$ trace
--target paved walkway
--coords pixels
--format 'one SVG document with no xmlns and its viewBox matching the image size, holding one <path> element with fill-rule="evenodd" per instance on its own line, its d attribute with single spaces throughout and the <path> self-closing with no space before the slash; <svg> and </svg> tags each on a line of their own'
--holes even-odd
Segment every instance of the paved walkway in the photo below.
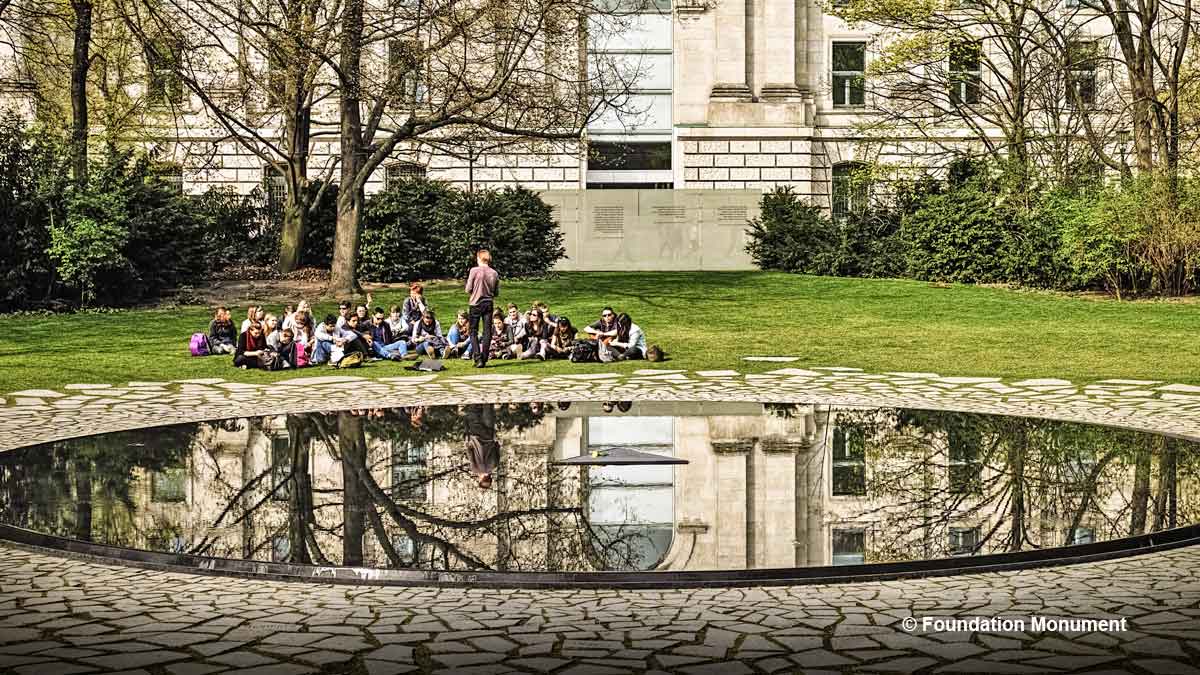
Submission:
<svg viewBox="0 0 1200 675">
<path fill-rule="evenodd" d="M 537 591 L 328 586 L 183 575 L 88 563 L 0 545 L 0 672 L 43 674 L 122 671 L 187 675 L 221 672 L 288 673 L 315 672 L 399 673 L 408 671 L 606 673 L 646 671 L 733 673 L 790 671 L 945 672 L 1063 672 L 1067 670 L 1200 673 L 1200 547 L 1043 570 L 917 580 L 783 588 L 658 591 Z M 897 407 L 932 407 L 1121 425 L 1200 438 L 1200 386 L 1114 379 L 1079 386 L 1056 378 L 1019 381 L 815 368 L 785 368 L 761 375 L 648 369 L 626 376 L 599 373 L 540 378 L 498 374 L 372 378 L 307 375 L 268 387 L 213 379 L 120 386 L 80 384 L 6 394 L 0 405 L 0 449 L 100 432 L 203 419 L 306 411 L 332 409 L 485 401 L 576 400 L 726 400 L 785 401 Z M 1032 630 L 1008 633 L 905 631 L 904 617 L 1128 617 L 1127 631 L 1060 632 Z M 299 386 L 314 390 L 297 397 Z"/>
<path fill-rule="evenodd" d="M 1139 380 L 1105 380 L 1081 385 L 1052 378 L 1011 381 L 986 377 L 946 377 L 930 373 L 866 373 L 852 368 L 789 368 L 745 376 L 733 370 L 692 372 L 666 369 L 642 369 L 628 376 L 607 373 L 575 374 L 546 377 L 486 373 L 468 376 L 420 375 L 378 378 L 309 374 L 270 385 L 203 379 L 172 382 L 132 382 L 120 387 L 103 384 L 67 384 L 60 390 L 26 390 L 0 396 L 0 450 L 38 442 L 131 428 L 207 419 L 397 405 L 428 405 L 494 401 L 573 400 L 713 400 L 807 402 L 888 407 L 942 408 L 972 412 L 1011 414 L 1124 426 L 1200 438 L 1200 386 Z M 36 438 L 27 434 L 31 428 L 40 430 Z"/>
<path fill-rule="evenodd" d="M 179 675 L 222 672 L 259 673 L 348 672 L 395 673 L 419 670 L 452 673 L 549 672 L 606 673 L 663 671 L 718 674 L 780 671 L 1006 673 L 1101 671 L 1197 673 L 1200 641 L 1200 550 L 1193 548 L 1062 568 L 933 579 L 800 587 L 658 591 L 531 591 L 327 586 L 185 575 L 87 563 L 0 546 L 0 671 L 34 675 L 122 670 Z M 905 617 L 1128 617 L 1127 630 L 1066 633 L 1031 630 L 1004 633 L 905 631 Z"/>
</svg>

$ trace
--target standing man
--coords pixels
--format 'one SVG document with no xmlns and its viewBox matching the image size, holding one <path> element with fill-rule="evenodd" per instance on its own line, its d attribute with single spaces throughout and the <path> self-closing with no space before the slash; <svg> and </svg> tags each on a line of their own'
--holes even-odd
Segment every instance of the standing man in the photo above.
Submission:
<svg viewBox="0 0 1200 675">
<path fill-rule="evenodd" d="M 490 266 L 491 256 L 487 249 L 480 249 L 476 255 L 477 265 L 470 270 L 465 287 L 466 292 L 469 296 L 469 323 L 471 352 L 475 358 L 474 367 L 481 368 L 486 367 L 492 335 L 492 322 L 493 300 L 499 294 L 499 274 Z M 479 337 L 479 323 L 483 323 L 482 346 Z"/>
</svg>

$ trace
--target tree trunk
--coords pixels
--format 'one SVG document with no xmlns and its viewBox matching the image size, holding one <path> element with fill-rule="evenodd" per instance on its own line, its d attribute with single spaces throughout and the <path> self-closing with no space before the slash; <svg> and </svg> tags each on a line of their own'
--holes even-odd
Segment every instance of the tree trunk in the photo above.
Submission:
<svg viewBox="0 0 1200 675">
<path fill-rule="evenodd" d="M 290 158 L 286 198 L 283 217 L 280 243 L 279 270 L 284 273 L 293 271 L 300 266 L 307 229 L 310 204 L 313 197 L 309 194 L 307 176 L 308 145 L 310 138 L 310 111 L 301 100 L 298 104 L 297 86 L 292 84 L 290 77 L 286 99 L 286 105 L 299 105 L 298 109 L 286 115 L 286 144 Z"/>
<path fill-rule="evenodd" d="M 293 474 L 289 497 L 289 520 L 288 535 L 290 548 L 288 562 L 303 564 L 312 564 L 312 558 L 307 543 L 308 524 L 314 520 L 311 479 L 309 472 L 309 445 L 310 429 L 301 416 L 289 415 L 286 422 L 289 435 L 289 449 Z"/>
<path fill-rule="evenodd" d="M 1025 499 L 1024 462 L 1026 446 L 1026 436 L 1027 430 L 1022 422 L 1016 421 L 1013 428 L 1014 433 L 1008 449 L 1008 464 L 1011 477 L 1010 517 L 1011 525 L 1009 540 L 1006 547 L 1007 551 L 1018 551 L 1023 548 L 1025 533 L 1026 510 Z"/>
<path fill-rule="evenodd" d="M 299 267 L 302 255 L 308 220 L 308 208 L 304 201 L 298 200 L 294 190 L 289 187 L 284 209 L 281 234 L 279 261 L 279 271 L 285 273 L 293 271 Z"/>
<path fill-rule="evenodd" d="M 88 162 L 88 119 L 87 78 L 90 65 L 90 46 L 92 31 L 92 16 L 93 6 L 90 0 L 74 0 L 71 5 L 74 13 L 74 27 L 70 95 L 72 108 L 71 148 L 72 170 L 75 184 L 81 188 L 87 184 Z"/>
<path fill-rule="evenodd" d="M 1134 536 L 1143 534 L 1145 530 L 1150 496 L 1151 452 L 1144 448 L 1140 448 L 1136 453 L 1134 487 L 1131 499 L 1131 515 L 1129 536 Z"/>
<path fill-rule="evenodd" d="M 76 490 L 75 509 L 75 525 L 74 538 L 81 541 L 92 541 L 93 522 L 92 499 L 93 486 L 91 460 L 80 460 L 75 467 L 75 486 Z"/>
<path fill-rule="evenodd" d="M 356 473 L 355 466 L 366 466 L 366 444 L 362 417 L 343 412 L 338 414 L 338 428 L 339 450 L 342 456 L 343 492 L 343 555 L 342 566 L 361 566 L 363 562 L 363 545 L 367 509 L 371 508 L 369 494 Z"/>
<path fill-rule="evenodd" d="M 364 0 L 348 0 L 345 10 L 339 64 L 343 77 L 340 105 L 340 123 L 341 180 L 337 203 L 337 220 L 333 256 L 328 293 L 342 298 L 359 293 L 360 289 L 356 276 L 356 270 L 364 189 L 359 175 L 364 158 L 362 145 L 361 98 L 360 88 L 364 6 Z"/>
</svg>

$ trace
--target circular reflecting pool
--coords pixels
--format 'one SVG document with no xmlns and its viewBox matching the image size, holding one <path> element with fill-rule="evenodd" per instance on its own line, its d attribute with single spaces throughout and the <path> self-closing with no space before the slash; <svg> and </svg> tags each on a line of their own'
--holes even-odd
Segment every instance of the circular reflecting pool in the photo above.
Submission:
<svg viewBox="0 0 1200 675">
<path fill-rule="evenodd" d="M 520 572 L 739 570 L 896 562 L 1049 548 L 1104 541 L 1194 524 L 1200 505 L 1195 488 L 1200 455 L 1192 442 L 1126 430 L 1023 418 L 922 410 L 837 408 L 824 405 L 699 402 L 537 403 L 396 408 L 242 418 L 100 435 L 0 453 L 0 523 L 60 537 L 151 551 L 270 562 L 424 570 L 490 570 Z"/>
</svg>

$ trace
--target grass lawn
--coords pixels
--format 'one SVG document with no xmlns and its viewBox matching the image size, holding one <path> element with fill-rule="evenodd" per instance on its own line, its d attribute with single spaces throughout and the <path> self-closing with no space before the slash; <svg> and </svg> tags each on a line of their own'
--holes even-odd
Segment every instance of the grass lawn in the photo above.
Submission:
<svg viewBox="0 0 1200 675">
<path fill-rule="evenodd" d="M 743 273 L 568 273 L 551 280 L 503 283 L 500 304 L 515 302 L 524 309 L 535 299 L 546 300 L 554 313 L 565 313 L 578 325 L 594 321 L 605 303 L 630 313 L 646 331 L 649 343 L 662 345 L 671 358 L 659 368 L 763 371 L 788 366 L 850 366 L 872 371 L 936 372 L 945 375 L 993 375 L 1007 378 L 1060 377 L 1079 382 L 1108 378 L 1151 379 L 1200 384 L 1200 306 L 1181 302 L 1121 302 L 967 286 L 938 287 L 923 282 L 845 279 L 751 272 Z M 0 317 L 0 392 L 59 386 L 72 382 L 114 383 L 216 377 L 249 383 L 334 373 L 328 367 L 275 373 L 233 369 L 231 356 L 192 358 L 186 349 L 190 333 L 205 330 L 211 313 L 205 306 L 111 313 Z M 647 366 L 644 362 L 576 365 L 565 362 L 492 361 L 490 372 L 534 374 L 607 371 L 627 372 Z M 425 291 L 446 330 L 466 300 L 460 284 L 431 284 Z M 382 376 L 406 374 L 401 363 L 377 362 L 343 374 Z M 743 362 L 743 355 L 793 355 L 801 358 L 793 364 Z M 378 291 L 375 305 L 401 303 L 405 291 Z M 477 373 L 466 360 L 449 363 L 449 374 Z M 334 302 L 317 303 L 316 314 L 336 313 Z M 244 316 L 244 305 L 231 308 L 237 324 Z"/>
</svg>

